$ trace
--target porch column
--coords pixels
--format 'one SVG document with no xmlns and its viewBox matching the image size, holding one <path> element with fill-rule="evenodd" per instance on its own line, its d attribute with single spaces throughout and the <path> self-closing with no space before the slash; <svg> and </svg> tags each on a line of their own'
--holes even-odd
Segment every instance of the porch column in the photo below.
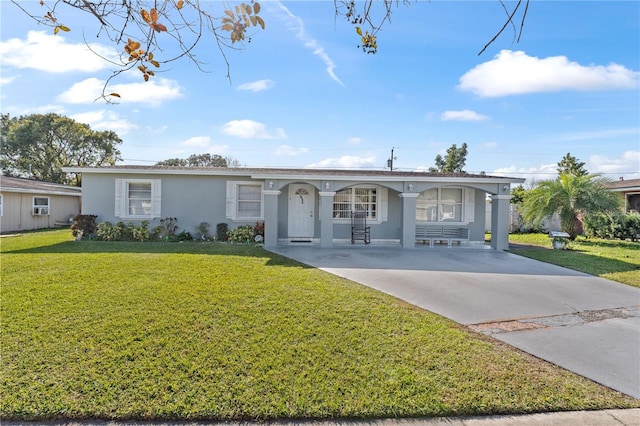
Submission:
<svg viewBox="0 0 640 426">
<path fill-rule="evenodd" d="M 264 221 L 265 225 L 264 234 L 264 247 L 276 247 L 278 243 L 278 198 L 281 193 L 279 190 L 263 190 L 264 200 Z"/>
<path fill-rule="evenodd" d="M 416 202 L 419 195 L 418 193 L 400 193 L 399 195 L 402 199 L 402 209 L 401 232 L 401 246 L 407 248 L 415 248 L 415 238 L 416 216 Z"/>
<path fill-rule="evenodd" d="M 333 200 L 336 192 L 326 191 L 319 191 L 320 201 L 320 247 L 333 247 Z"/>
<path fill-rule="evenodd" d="M 502 251 L 508 249 L 509 245 L 509 239 L 510 217 L 509 212 L 511 195 L 491 195 L 491 246 L 493 249 Z"/>
</svg>

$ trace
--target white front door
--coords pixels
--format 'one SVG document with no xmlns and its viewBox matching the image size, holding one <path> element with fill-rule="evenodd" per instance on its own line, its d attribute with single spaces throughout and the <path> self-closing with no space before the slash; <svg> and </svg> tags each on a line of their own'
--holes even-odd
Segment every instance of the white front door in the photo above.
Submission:
<svg viewBox="0 0 640 426">
<path fill-rule="evenodd" d="M 289 184 L 289 191 L 288 226 L 288 234 L 289 238 L 312 238 L 314 235 L 314 214 L 315 190 L 312 185 L 304 184 Z"/>
</svg>

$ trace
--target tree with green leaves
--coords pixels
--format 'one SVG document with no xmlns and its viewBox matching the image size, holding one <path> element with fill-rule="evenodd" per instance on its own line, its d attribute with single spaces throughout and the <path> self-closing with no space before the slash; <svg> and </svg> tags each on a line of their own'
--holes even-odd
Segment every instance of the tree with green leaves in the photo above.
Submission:
<svg viewBox="0 0 640 426">
<path fill-rule="evenodd" d="M 584 162 L 580 162 L 576 157 L 571 156 L 568 152 L 557 165 L 558 166 L 557 170 L 559 175 L 566 174 L 570 174 L 576 176 L 584 176 L 590 173 L 584 168 L 585 164 Z"/>
<path fill-rule="evenodd" d="M 591 213 L 603 213 L 617 211 L 621 202 L 619 196 L 605 187 L 607 180 L 597 175 L 585 175 L 561 174 L 557 179 L 540 181 L 535 188 L 527 191 L 520 209 L 524 223 L 539 227 L 544 219 L 549 219 L 557 213 L 560 219 L 561 230 L 569 234 L 571 240 L 575 239 L 578 233 L 578 224 L 579 218 Z"/>
<path fill-rule="evenodd" d="M 116 147 L 123 142 L 114 131 L 93 131 L 88 124 L 79 123 L 70 118 L 51 113 L 46 115 L 38 114 L 17 117 L 11 117 L 7 114 L 2 114 L 0 122 L 2 138 L 2 149 L 0 153 L 0 165 L 3 174 L 8 176 L 27 177 L 49 182 L 80 185 L 79 176 L 71 176 L 62 171 L 62 167 L 83 167 L 112 165 L 121 160 L 121 153 Z"/>
<path fill-rule="evenodd" d="M 522 184 L 521 184 L 511 189 L 511 196 L 510 203 L 514 204 L 518 204 L 523 203 L 526 192 L 526 190 Z"/>
<path fill-rule="evenodd" d="M 217 154 L 212 155 L 208 153 L 203 154 L 193 154 L 186 159 L 174 158 L 158 162 L 155 166 L 176 167 L 238 167 L 239 163 L 238 161 L 232 157 L 223 157 Z"/>
<path fill-rule="evenodd" d="M 429 172 L 448 173 L 466 173 L 463 169 L 466 163 L 466 157 L 468 153 L 467 144 L 463 143 L 459 149 L 455 143 L 448 149 L 446 154 L 443 158 L 439 153 L 435 158 L 435 167 L 430 167 Z"/>
</svg>

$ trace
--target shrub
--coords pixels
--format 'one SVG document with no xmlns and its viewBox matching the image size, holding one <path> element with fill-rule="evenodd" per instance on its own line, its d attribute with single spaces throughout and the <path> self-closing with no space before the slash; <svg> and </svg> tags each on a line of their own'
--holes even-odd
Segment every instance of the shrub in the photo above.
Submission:
<svg viewBox="0 0 640 426">
<path fill-rule="evenodd" d="M 620 213 L 609 214 L 603 213 L 597 213 L 584 216 L 584 228 L 586 236 L 599 238 L 638 241 L 640 238 L 640 215 L 633 213 L 626 214 Z"/>
<path fill-rule="evenodd" d="M 178 228 L 177 223 L 178 219 L 174 217 L 169 217 L 160 219 L 160 225 L 164 230 L 160 236 L 163 237 L 168 237 L 170 238 L 176 235 L 176 232 Z"/>
<path fill-rule="evenodd" d="M 120 240 L 123 241 L 130 241 L 134 240 L 133 233 L 133 227 L 136 226 L 132 223 L 125 224 L 124 222 L 120 221 L 115 226 L 119 229 L 120 233 Z"/>
<path fill-rule="evenodd" d="M 261 236 L 264 241 L 264 235 L 265 225 L 264 221 L 258 221 L 254 226 L 254 236 Z"/>
<path fill-rule="evenodd" d="M 110 241 L 118 241 L 122 240 L 121 228 L 107 221 L 108 222 L 103 222 L 98 225 L 96 235 L 99 240 Z"/>
<path fill-rule="evenodd" d="M 73 222 L 71 228 L 72 233 L 74 237 L 81 239 L 91 238 L 96 232 L 97 228 L 96 221 L 97 215 L 88 215 L 78 214 L 73 218 Z"/>
<path fill-rule="evenodd" d="M 149 230 L 149 221 L 142 221 L 139 226 L 132 223 L 127 223 L 119 222 L 114 225 L 109 222 L 100 223 L 97 227 L 96 235 L 98 239 L 106 241 L 147 241 L 151 239 L 152 234 Z"/>
<path fill-rule="evenodd" d="M 229 228 L 227 223 L 218 223 L 216 226 L 216 237 L 218 241 L 227 241 L 228 237 Z"/>
<path fill-rule="evenodd" d="M 194 236 L 194 239 L 206 240 L 210 238 L 210 235 L 209 230 L 210 224 L 206 222 L 201 222 L 196 228 L 196 232 Z"/>
<path fill-rule="evenodd" d="M 193 236 L 188 231 L 184 230 L 183 231 L 176 235 L 175 238 L 179 241 L 189 241 L 193 240 Z"/>
<path fill-rule="evenodd" d="M 252 242 L 254 238 L 254 229 L 252 225 L 241 225 L 233 230 L 229 231 L 229 237 L 232 242 L 244 243 L 245 242 Z"/>
<path fill-rule="evenodd" d="M 142 241 L 147 241 L 151 239 L 151 234 L 148 227 L 149 223 L 148 221 L 142 221 L 140 225 L 136 226 L 132 224 L 132 236 L 134 240 L 144 242 Z"/>
<path fill-rule="evenodd" d="M 164 226 L 158 225 L 153 228 L 151 232 L 151 239 L 159 239 L 163 237 L 163 232 L 164 234 L 165 230 Z"/>
</svg>

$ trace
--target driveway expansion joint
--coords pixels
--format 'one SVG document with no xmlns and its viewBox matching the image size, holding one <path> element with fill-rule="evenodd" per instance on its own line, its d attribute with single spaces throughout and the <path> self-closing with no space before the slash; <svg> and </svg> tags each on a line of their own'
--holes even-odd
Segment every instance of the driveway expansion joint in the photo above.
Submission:
<svg viewBox="0 0 640 426">
<path fill-rule="evenodd" d="M 600 321 L 617 318 L 623 319 L 635 317 L 640 317 L 640 305 L 634 306 L 593 310 L 587 310 L 566 314 L 538 317 L 530 317 L 473 324 L 467 326 L 474 331 L 488 335 L 555 327 L 578 326 L 591 322 Z"/>
</svg>

